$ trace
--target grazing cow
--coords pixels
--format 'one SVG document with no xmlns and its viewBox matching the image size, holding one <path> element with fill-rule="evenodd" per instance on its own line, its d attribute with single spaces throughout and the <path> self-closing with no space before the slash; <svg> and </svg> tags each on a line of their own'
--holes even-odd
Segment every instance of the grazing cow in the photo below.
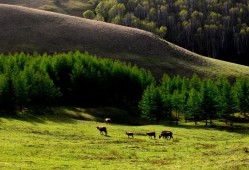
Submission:
<svg viewBox="0 0 249 170">
<path fill-rule="evenodd" d="M 156 136 L 156 133 L 154 132 L 147 132 L 146 135 L 148 135 L 151 139 L 153 136 L 155 140 Z"/>
<path fill-rule="evenodd" d="M 135 134 L 132 132 L 126 132 L 126 133 L 129 139 L 130 135 L 133 139 L 135 137 L 133 135 Z"/>
<path fill-rule="evenodd" d="M 105 118 L 105 123 L 107 124 L 111 124 L 111 118 Z"/>
<path fill-rule="evenodd" d="M 162 137 L 166 139 L 167 138 L 168 140 L 168 136 L 170 140 L 172 138 L 173 140 L 173 133 L 170 131 L 162 131 L 160 135 L 159 136 L 160 139 Z"/>
<path fill-rule="evenodd" d="M 106 136 L 107 135 L 107 131 L 106 127 L 102 126 L 97 126 L 97 128 L 100 132 L 100 134 L 103 134 L 104 131 Z"/>
</svg>

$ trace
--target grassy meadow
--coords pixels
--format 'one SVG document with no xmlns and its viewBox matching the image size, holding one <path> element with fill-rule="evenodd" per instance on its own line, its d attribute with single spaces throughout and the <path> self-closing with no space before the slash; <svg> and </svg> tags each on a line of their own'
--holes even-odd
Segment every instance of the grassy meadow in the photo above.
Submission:
<svg viewBox="0 0 249 170">
<path fill-rule="evenodd" d="M 237 127 L 229 130 L 225 128 L 221 129 L 207 128 L 203 126 L 193 126 L 193 123 L 183 124 L 176 126 L 152 125 L 128 125 L 115 123 L 115 118 L 112 125 L 107 125 L 108 135 L 101 135 L 95 126 L 106 125 L 98 120 L 102 119 L 91 114 L 82 112 L 81 120 L 72 118 L 79 114 L 72 109 L 67 111 L 71 116 L 69 117 L 59 113 L 51 115 L 29 116 L 28 114 L 11 117 L 0 117 L 0 144 L 1 148 L 0 157 L 0 169 L 86 169 L 186 169 L 249 169 L 249 131 L 248 127 Z M 158 136 L 162 130 L 171 130 L 174 134 L 174 141 L 171 140 L 159 139 Z M 156 131 L 157 135 L 156 139 L 151 139 L 144 134 L 149 131 Z M 128 138 L 125 131 L 133 131 L 135 134 L 134 138 Z M 126 117 L 126 115 L 119 115 Z"/>
</svg>

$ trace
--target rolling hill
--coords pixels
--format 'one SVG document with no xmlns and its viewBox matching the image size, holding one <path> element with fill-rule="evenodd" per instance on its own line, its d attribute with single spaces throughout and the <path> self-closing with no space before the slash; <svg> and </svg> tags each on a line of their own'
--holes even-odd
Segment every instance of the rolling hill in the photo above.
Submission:
<svg viewBox="0 0 249 170">
<path fill-rule="evenodd" d="M 6 53 L 11 52 L 24 52 L 31 53 L 35 51 L 42 53 L 65 52 L 74 50 L 87 51 L 92 54 L 102 57 L 106 57 L 132 63 L 150 70 L 155 76 L 160 77 L 165 73 L 172 75 L 177 75 L 190 76 L 194 73 L 206 77 L 216 77 L 222 75 L 233 77 L 240 75 L 249 75 L 249 67 L 213 59 L 198 55 L 161 39 L 153 34 L 148 32 L 133 28 L 126 27 L 77 17 L 24 7 L 12 5 L 0 4 L 0 23 L 1 27 L 0 32 L 0 52 Z"/>
<path fill-rule="evenodd" d="M 87 9 L 91 9 L 91 5 L 88 2 L 88 0 L 10 0 L 0 0 L 0 3 L 7 4 L 16 5 L 33 8 L 38 9 L 55 12 L 62 13 L 69 15 L 77 16 L 82 17 L 83 12 Z"/>
</svg>

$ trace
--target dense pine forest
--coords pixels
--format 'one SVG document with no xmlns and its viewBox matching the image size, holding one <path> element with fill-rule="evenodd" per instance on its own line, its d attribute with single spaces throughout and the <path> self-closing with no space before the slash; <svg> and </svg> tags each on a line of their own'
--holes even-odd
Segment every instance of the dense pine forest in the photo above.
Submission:
<svg viewBox="0 0 249 170">
<path fill-rule="evenodd" d="M 237 78 L 235 82 L 229 82 L 227 78 L 221 77 L 215 80 L 209 79 L 202 80 L 194 74 L 190 79 L 188 78 L 177 76 L 170 78 L 166 74 L 158 85 L 152 84 L 144 91 L 142 98 L 139 104 L 142 116 L 154 121 L 158 124 L 160 120 L 173 120 L 179 123 L 180 115 L 184 115 L 186 121 L 190 120 L 195 122 L 196 125 L 198 121 L 206 120 L 205 121 L 206 126 L 213 124 L 213 120 L 219 118 L 224 119 L 226 123 L 230 123 L 231 126 L 235 118 L 235 113 L 242 113 L 244 117 L 248 117 L 249 105 L 249 83 L 248 79 L 241 77 Z"/>
<path fill-rule="evenodd" d="M 0 101 L 1 109 L 21 109 L 25 107 L 29 107 L 38 106 L 43 108 L 58 105 L 98 106 L 108 106 L 108 105 L 126 108 L 137 105 L 145 88 L 150 84 L 154 82 L 154 79 L 150 73 L 142 69 L 130 65 L 126 65 L 117 61 L 113 61 L 109 59 L 102 59 L 100 60 L 95 57 L 77 52 L 58 54 L 51 55 L 39 55 L 35 53 L 31 55 L 27 55 L 23 53 L 5 56 L 6 55 L 0 55 Z"/>
<path fill-rule="evenodd" d="M 41 55 L 35 53 L 31 55 L 29 54 L 19 53 L 0 56 L 0 102 L 2 110 L 17 110 L 21 111 L 25 108 L 31 108 L 38 107 L 39 109 L 46 108 L 57 105 L 96 107 L 101 106 L 112 106 L 122 108 L 136 114 L 141 113 L 141 116 L 157 123 L 162 120 L 175 121 L 179 121 L 179 114 L 183 115 L 186 121 L 191 120 L 195 122 L 206 120 L 206 125 L 211 124 L 213 119 L 221 118 L 232 124 L 234 120 L 234 113 L 242 113 L 243 117 L 248 117 L 249 107 L 249 80 L 242 77 L 238 78 L 232 83 L 225 77 L 214 80 L 210 79 L 201 79 L 195 75 L 190 78 L 177 76 L 171 77 L 165 75 L 160 82 L 156 81 L 150 72 L 132 65 L 106 59 L 102 59 L 75 51 L 77 52 L 61 53 L 50 55 L 45 54 Z"/>
<path fill-rule="evenodd" d="M 185 48 L 203 55 L 215 58 L 247 65 L 249 64 L 247 60 L 249 33 L 249 0 L 243 0 L 238 1 L 234 0 L 89 0 L 83 8 L 83 17 L 133 27 L 150 31 L 155 33 L 164 38 Z M 59 3 L 59 1 L 55 1 L 55 3 Z"/>
</svg>

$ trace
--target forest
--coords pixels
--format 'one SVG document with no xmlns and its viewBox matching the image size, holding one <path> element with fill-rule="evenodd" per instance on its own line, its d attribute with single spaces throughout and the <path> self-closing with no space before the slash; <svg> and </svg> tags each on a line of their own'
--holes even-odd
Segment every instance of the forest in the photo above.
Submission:
<svg viewBox="0 0 249 170">
<path fill-rule="evenodd" d="M 84 18 L 93 19 L 122 25 L 146 30 L 152 32 L 169 41 L 202 55 L 214 58 L 237 63 L 245 65 L 249 65 L 247 60 L 249 35 L 249 0 L 243 0 L 237 1 L 235 0 L 89 0 L 83 8 L 84 12 L 82 14 Z"/>
<path fill-rule="evenodd" d="M 4 55 L 0 54 L 0 103 L 2 111 L 11 110 L 17 110 L 21 111 L 25 108 L 30 108 L 39 107 L 39 109 L 58 105 L 91 107 L 108 106 L 121 108 L 134 114 L 138 114 L 147 119 L 158 123 L 162 120 L 175 121 L 179 122 L 179 116 L 183 114 L 186 121 L 190 120 L 196 123 L 201 120 L 205 120 L 207 125 L 212 125 L 212 120 L 219 118 L 224 119 L 232 125 L 235 117 L 234 113 L 241 113 L 244 117 L 248 117 L 249 107 L 249 80 L 242 77 L 237 78 L 233 83 L 227 77 L 222 77 L 215 79 L 202 79 L 194 74 L 191 78 L 177 76 L 171 77 L 164 75 L 160 81 L 156 81 L 150 72 L 133 65 L 107 59 L 102 59 L 92 56 L 87 53 L 77 52 L 60 53 L 56 53 L 52 55 L 35 53 L 31 54 L 19 53 Z"/>
<path fill-rule="evenodd" d="M 46 54 L 40 55 L 36 53 L 30 54 L 19 53 L 0 56 L 0 104 L 2 109 L 12 110 L 16 108 L 21 111 L 26 107 L 32 108 L 34 105 L 43 108 L 58 105 L 63 105 L 67 106 L 71 105 L 78 106 L 107 106 L 109 105 L 124 108 L 129 108 L 132 106 L 137 105 L 145 88 L 154 81 L 154 79 L 150 72 L 130 65 L 108 59 L 99 59 L 86 53 L 81 53 L 77 51 L 75 52 L 64 53 L 49 55 Z"/>
<path fill-rule="evenodd" d="M 229 122 L 232 126 L 235 118 L 235 113 L 241 113 L 244 117 L 248 117 L 249 105 L 249 82 L 247 78 L 239 77 L 234 82 L 230 82 L 227 78 L 221 77 L 214 80 L 210 79 L 206 79 L 204 80 L 195 75 L 190 78 L 182 77 L 178 76 L 172 77 L 165 75 L 159 84 L 152 84 L 145 90 L 139 103 L 139 107 L 141 110 L 141 115 L 147 119 L 152 120 L 158 124 L 162 120 L 174 120 L 177 124 L 180 119 L 180 115 L 184 115 L 185 121 L 191 120 L 197 123 L 204 120 L 206 126 L 208 125 L 212 126 L 213 122 L 212 121 L 216 119 L 224 119 L 227 125 Z"/>
</svg>

